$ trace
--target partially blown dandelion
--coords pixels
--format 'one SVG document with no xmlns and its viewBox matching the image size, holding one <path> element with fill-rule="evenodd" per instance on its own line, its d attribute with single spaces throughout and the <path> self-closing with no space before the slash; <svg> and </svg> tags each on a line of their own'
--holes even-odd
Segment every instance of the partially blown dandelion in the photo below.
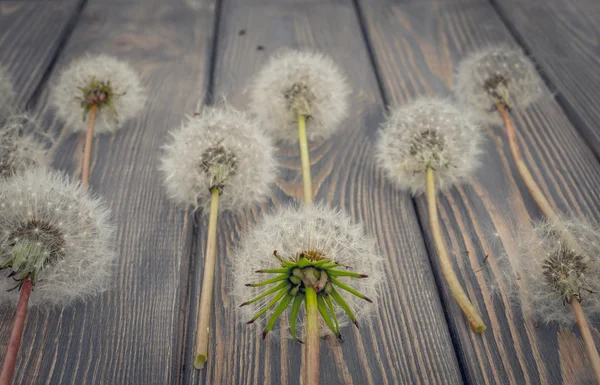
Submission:
<svg viewBox="0 0 600 385">
<path fill-rule="evenodd" d="M 301 156 L 305 202 L 310 204 L 313 198 L 308 147 L 308 139 L 328 138 L 337 130 L 348 111 L 348 98 L 350 90 L 345 77 L 339 68 L 329 57 L 318 53 L 294 51 L 283 51 L 271 58 L 254 79 L 251 87 L 249 108 L 262 126 L 277 139 L 292 142 L 299 142 Z"/>
<path fill-rule="evenodd" d="M 507 275 L 512 281 L 510 294 L 522 307 L 525 312 L 546 323 L 557 322 L 566 326 L 577 321 L 597 379 L 600 384 L 600 358 L 584 314 L 584 309 L 588 316 L 600 313 L 600 233 L 600 229 L 586 221 L 575 219 L 566 220 L 561 218 L 560 225 L 556 227 L 556 222 L 541 221 L 535 224 L 533 231 L 526 236 L 517 238 L 518 254 L 510 261 L 516 273 Z M 577 244 L 570 244 L 565 239 L 574 239 Z M 570 235 L 565 238 L 565 231 Z"/>
<path fill-rule="evenodd" d="M 64 69 L 53 89 L 51 99 L 57 110 L 57 115 L 74 131 L 84 131 L 87 123 L 86 140 L 82 173 L 83 184 L 87 186 L 89 178 L 89 166 L 91 155 L 92 138 L 94 134 L 112 133 L 122 127 L 124 122 L 136 116 L 141 110 L 146 100 L 146 96 L 136 72 L 127 63 L 106 55 L 86 56 L 75 60 Z"/>
<path fill-rule="evenodd" d="M 393 110 L 384 124 L 380 133 L 377 145 L 378 162 L 387 175 L 400 189 L 410 190 L 414 195 L 426 191 L 430 218 L 430 224 L 441 268 L 450 290 L 467 317 L 473 330 L 479 333 L 486 329 L 475 307 L 470 302 L 453 270 L 439 224 L 436 199 L 436 191 L 463 181 L 473 173 L 479 163 L 480 146 L 482 137 L 479 126 L 471 121 L 468 116 L 447 101 L 423 98 L 410 105 Z"/>
<path fill-rule="evenodd" d="M 76 299 L 86 298 L 106 289 L 111 273 L 111 268 L 115 255 L 111 248 L 113 230 L 106 205 L 100 200 L 87 195 L 79 184 L 68 183 L 68 177 L 58 172 L 35 169 L 13 177 L 0 184 L 0 292 L 0 302 L 18 304 L 9 346 L 0 375 L 0 385 L 9 383 L 15 363 L 32 287 L 36 287 L 30 303 L 38 306 L 49 307 L 66 304 Z"/>
<path fill-rule="evenodd" d="M 216 234 L 219 206 L 224 209 L 236 211 L 261 202 L 265 199 L 276 176 L 276 163 L 274 159 L 274 148 L 270 139 L 262 132 L 257 124 L 247 118 L 245 114 L 230 107 L 208 107 L 196 117 L 192 117 L 178 130 L 172 132 L 172 141 L 165 148 L 165 154 L 161 161 L 161 168 L 165 176 L 165 182 L 169 196 L 180 205 L 198 207 L 202 207 L 210 214 L 202 290 L 198 315 L 195 367 L 200 370 L 208 359 L 208 331 L 210 324 L 210 317 L 216 249 Z"/>
<path fill-rule="evenodd" d="M 0 179 L 4 179 L 23 172 L 29 169 L 48 166 L 49 162 L 44 146 L 34 135 L 36 124 L 31 118 L 24 116 L 12 116 L 8 118 L 0 128 Z"/>
<path fill-rule="evenodd" d="M 340 329 L 349 321 L 358 326 L 358 320 L 367 316 L 375 307 L 369 304 L 376 300 L 378 287 L 382 282 L 381 260 L 373 239 L 365 235 L 362 226 L 355 224 L 344 214 L 320 205 L 312 207 L 289 207 L 281 209 L 278 214 L 265 216 L 259 224 L 243 238 L 240 248 L 234 254 L 234 295 L 241 303 L 240 311 L 248 323 L 261 323 L 263 328 L 263 339 L 275 325 L 277 320 L 286 309 L 291 308 L 289 330 L 293 339 L 299 339 L 296 328 L 299 313 L 304 313 L 306 318 L 304 336 L 332 334 L 341 339 Z M 318 356 L 306 358 L 312 360 L 319 360 Z M 318 323 L 318 313 L 322 318 Z"/>
</svg>

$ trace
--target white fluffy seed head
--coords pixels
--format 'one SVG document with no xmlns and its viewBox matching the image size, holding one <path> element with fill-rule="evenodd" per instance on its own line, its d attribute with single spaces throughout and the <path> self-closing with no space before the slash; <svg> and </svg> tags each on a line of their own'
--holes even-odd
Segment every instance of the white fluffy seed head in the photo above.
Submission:
<svg viewBox="0 0 600 385">
<path fill-rule="evenodd" d="M 239 305 L 263 292 L 265 287 L 246 287 L 248 283 L 259 282 L 270 277 L 265 274 L 256 273 L 256 270 L 282 268 L 281 263 L 273 255 L 274 251 L 285 260 L 291 261 L 301 253 L 316 253 L 350 267 L 352 271 L 369 276 L 361 279 L 337 277 L 342 281 L 372 299 L 375 303 L 383 277 L 382 268 L 382 261 L 374 239 L 366 235 L 362 225 L 356 224 L 344 213 L 329 208 L 324 205 L 318 205 L 314 207 L 282 207 L 277 214 L 265 215 L 259 223 L 243 237 L 239 246 L 233 254 L 233 296 Z M 342 290 L 338 290 L 353 310 L 358 321 L 364 320 L 377 306 L 354 296 Z M 238 308 L 243 320 L 248 321 L 271 300 L 271 296 L 257 302 Z M 337 306 L 336 313 L 341 326 L 348 324 L 348 319 L 343 311 Z M 264 323 L 274 311 L 272 307 L 268 312 L 255 322 Z M 322 322 L 321 327 L 321 335 L 328 335 L 332 332 Z M 277 323 L 281 328 L 288 329 L 289 325 L 280 319 Z M 298 318 L 303 319 L 303 306 Z M 303 334 L 301 326 L 299 335 Z"/>
<path fill-rule="evenodd" d="M 332 59 L 320 53 L 286 50 L 272 56 L 256 76 L 251 84 L 249 109 L 255 115 L 261 126 L 279 140 L 290 142 L 298 142 L 298 114 L 307 116 L 306 127 L 309 140 L 329 137 L 340 127 L 340 123 L 346 118 L 348 111 L 348 97 L 351 91 L 345 76 Z"/>
<path fill-rule="evenodd" d="M 496 104 L 500 102 L 511 108 L 523 109 L 543 96 L 543 89 L 542 82 L 533 64 L 520 49 L 514 49 L 504 45 L 489 47 L 480 51 L 474 52 L 459 64 L 456 80 L 455 92 L 460 103 L 476 112 L 476 117 L 484 123 L 495 124 L 502 124 L 502 119 L 496 110 Z"/>
<path fill-rule="evenodd" d="M 146 96 L 137 73 L 129 64 L 107 55 L 86 55 L 86 56 L 73 60 L 62 72 L 52 90 L 51 99 L 57 110 L 58 116 L 74 131 L 86 131 L 91 105 L 97 105 L 97 111 L 94 134 L 112 133 L 121 128 L 126 121 L 136 116 L 141 110 L 146 100 Z"/>
<path fill-rule="evenodd" d="M 15 176 L 0 184 L 0 256 L 0 263 L 5 269 L 0 271 L 0 303 L 16 303 L 19 296 L 18 290 L 6 291 L 18 285 L 16 281 L 7 277 L 13 270 L 17 273 L 14 277 L 20 277 L 28 272 L 35 273 L 35 285 L 30 304 L 48 307 L 66 304 L 77 299 L 84 299 L 105 290 L 108 285 L 115 256 L 112 246 L 113 228 L 109 220 L 109 210 L 104 202 L 85 193 L 79 184 L 70 183 L 67 176 L 58 172 L 39 168 Z"/>
<path fill-rule="evenodd" d="M 11 116 L 4 122 L 0 128 L 0 179 L 4 179 L 23 172 L 29 169 L 49 166 L 50 163 L 43 145 L 34 135 L 37 125 L 33 119 L 25 115 Z"/>
<path fill-rule="evenodd" d="M 266 198 L 276 177 L 276 162 L 274 156 L 274 146 L 271 140 L 259 127 L 242 112 L 236 110 L 229 106 L 207 107 L 197 116 L 188 118 L 180 128 L 171 132 L 171 141 L 165 147 L 165 152 L 161 160 L 161 169 L 164 174 L 166 187 L 169 197 L 182 206 L 204 207 L 205 213 L 210 206 L 211 188 L 218 188 L 221 192 L 219 207 L 224 210 L 236 211 L 261 202 Z"/>
<path fill-rule="evenodd" d="M 16 94 L 14 90 L 12 80 L 8 72 L 4 67 L 0 66 L 0 121 L 6 118 L 13 110 L 16 97 Z"/>
<path fill-rule="evenodd" d="M 424 192 L 426 188 L 426 168 L 430 165 L 434 170 L 436 188 L 443 189 L 466 180 L 478 168 L 481 143 L 483 138 L 480 128 L 468 114 L 460 110 L 449 102 L 441 99 L 421 98 L 410 104 L 392 110 L 383 124 L 376 144 L 376 155 L 380 166 L 386 173 L 389 179 L 399 188 L 417 194 Z"/>
<path fill-rule="evenodd" d="M 521 305 L 524 311 L 544 323 L 557 322 L 563 325 L 572 325 L 575 321 L 569 302 L 570 298 L 574 296 L 581 299 L 581 304 L 587 315 L 591 316 L 600 312 L 600 240 L 600 230 L 597 225 L 581 219 L 560 220 L 565 230 L 560 230 L 556 223 L 541 221 L 535 224 L 533 229 L 516 237 L 518 252 L 514 257 L 504 256 L 511 264 L 504 264 L 507 269 L 512 265 L 512 270 L 507 274 L 509 285 L 509 294 L 515 303 Z M 569 242 L 564 239 L 563 233 L 567 233 L 575 239 L 578 248 L 568 247 Z"/>
</svg>

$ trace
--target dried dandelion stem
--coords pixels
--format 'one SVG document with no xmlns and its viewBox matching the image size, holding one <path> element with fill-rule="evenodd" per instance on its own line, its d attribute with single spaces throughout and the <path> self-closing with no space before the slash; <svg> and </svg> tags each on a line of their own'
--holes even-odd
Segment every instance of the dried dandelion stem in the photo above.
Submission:
<svg viewBox="0 0 600 385">
<path fill-rule="evenodd" d="M 307 206 L 312 206 L 313 202 L 311 171 L 310 160 L 306 129 L 306 117 L 303 115 L 298 115 L 298 133 L 302 167 L 303 184 L 304 194 L 304 201 Z"/>
<path fill-rule="evenodd" d="M 29 299 L 32 289 L 32 283 L 28 278 L 23 282 L 15 316 L 9 339 L 9 343 L 0 374 L 0 385 L 8 385 L 10 384 L 20 346 L 26 318 Z"/>
<path fill-rule="evenodd" d="M 211 202 L 209 223 L 205 259 L 203 280 L 198 316 L 196 335 L 196 347 L 194 365 L 195 369 L 203 369 L 205 363 L 208 359 L 208 345 L 211 309 L 213 289 L 214 272 L 215 268 L 216 246 L 217 224 L 218 217 L 219 199 L 220 194 L 219 188 L 211 188 Z"/>
<path fill-rule="evenodd" d="M 483 321 L 477 311 L 468 298 L 457 277 L 453 269 L 444 241 L 439 223 L 435 185 L 435 178 L 434 171 L 429 165 L 426 170 L 427 186 L 427 199 L 430 223 L 433 239 L 443 275 L 453 296 L 465 314 L 473 331 L 479 333 L 484 331 L 486 327 Z"/>
<path fill-rule="evenodd" d="M 318 385 L 320 375 L 319 370 L 319 329 L 318 310 L 317 295 L 315 289 L 307 285 L 305 294 L 306 310 L 306 340 L 305 345 L 306 353 L 305 376 L 305 385 Z"/>
<path fill-rule="evenodd" d="M 82 180 L 82 184 L 86 189 L 89 185 L 90 173 L 90 168 L 94 130 L 97 107 L 98 106 L 94 105 L 90 109 L 89 113 L 88 124 L 85 139 L 85 146 L 83 158 L 82 172 L 81 176 Z"/>
<path fill-rule="evenodd" d="M 571 301 L 571 307 L 576 318 L 579 329 L 586 348 L 589 359 L 597 381 L 600 385 L 600 356 L 597 349 L 592 335 L 586 318 L 580 303 L 575 297 Z"/>
</svg>

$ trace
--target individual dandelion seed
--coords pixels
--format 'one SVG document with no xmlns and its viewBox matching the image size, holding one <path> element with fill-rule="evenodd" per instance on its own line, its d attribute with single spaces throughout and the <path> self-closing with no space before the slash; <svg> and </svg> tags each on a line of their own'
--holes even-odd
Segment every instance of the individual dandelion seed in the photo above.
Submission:
<svg viewBox="0 0 600 385">
<path fill-rule="evenodd" d="M 576 321 L 579 327 L 596 379 L 600 384 L 600 359 L 584 313 L 588 316 L 600 314 L 600 231 L 599 227 L 585 219 L 567 219 L 561 218 L 559 222 L 540 221 L 534 224 L 533 230 L 515 239 L 519 252 L 513 258 L 503 257 L 511 262 L 515 274 L 506 274 L 512 280 L 509 293 L 512 299 L 523 307 L 524 312 L 533 316 L 544 323 L 557 322 L 564 326 L 572 325 Z M 564 239 L 574 239 L 577 243 L 572 245 Z M 566 231 L 570 237 L 563 236 Z M 520 279 L 515 279 L 518 273 Z"/>
<path fill-rule="evenodd" d="M 236 211 L 260 203 L 265 199 L 276 176 L 276 163 L 274 157 L 274 147 L 270 139 L 255 122 L 247 118 L 245 114 L 236 110 L 229 106 L 206 107 L 198 116 L 188 118 L 181 128 L 171 133 L 172 139 L 165 147 L 165 153 L 161 160 L 161 169 L 164 174 L 167 191 L 171 199 L 182 206 L 202 207 L 205 213 L 210 213 L 202 289 L 198 314 L 198 323 L 196 337 L 196 353 L 194 365 L 197 369 L 202 369 L 208 359 L 208 344 L 215 260 L 216 256 L 216 233 L 219 207 L 226 210 Z"/>
<path fill-rule="evenodd" d="M 7 118 L 0 128 L 0 179 L 4 179 L 23 172 L 29 169 L 48 166 L 50 162 L 46 154 L 43 143 L 36 138 L 34 132 L 37 128 L 35 121 L 31 118 L 25 115 L 18 115 Z"/>
<path fill-rule="evenodd" d="M 28 302 L 35 306 L 48 307 L 65 305 L 74 300 L 87 298 L 106 289 L 108 284 L 115 255 L 112 248 L 113 227 L 109 221 L 109 212 L 103 200 L 89 196 L 79 184 L 70 183 L 68 177 L 58 172 L 37 168 L 14 176 L 0 183 L 0 303 L 17 303 L 17 310 L 8 348 L 0 375 L 0 384 L 8 384 L 13 372 L 27 311 Z M 29 300 L 33 286 L 35 291 Z"/>
<path fill-rule="evenodd" d="M 297 207 L 283 207 L 277 214 L 265 216 L 242 240 L 240 246 L 233 254 L 234 283 L 233 294 L 241 304 L 240 311 L 249 324 L 262 324 L 263 338 L 272 329 L 283 312 L 290 308 L 289 329 L 293 339 L 305 339 L 307 346 L 307 360 L 318 360 L 318 348 L 314 358 L 309 345 L 319 342 L 318 335 L 332 334 L 341 339 L 340 329 L 349 321 L 358 326 L 358 320 L 367 316 L 373 310 L 379 286 L 384 283 L 380 256 L 377 251 L 374 239 L 365 235 L 362 226 L 352 222 L 347 215 L 322 205 Z M 308 385 L 318 383 L 318 366 L 306 364 Z M 302 312 L 306 320 L 303 336 L 299 336 L 296 329 L 298 317 Z"/>
<path fill-rule="evenodd" d="M 0 122 L 13 112 L 16 95 L 11 78 L 7 70 L 2 66 L 0 66 Z"/>
<path fill-rule="evenodd" d="M 94 134 L 113 133 L 123 126 L 124 122 L 136 116 L 142 109 L 146 100 L 146 96 L 137 73 L 130 65 L 113 57 L 105 55 L 87 55 L 73 61 L 63 70 L 54 86 L 50 97 L 57 111 L 57 115 L 74 131 L 86 131 L 86 137 L 82 173 L 82 180 L 85 187 L 89 182 L 90 163 L 92 147 L 92 139 Z"/>
<path fill-rule="evenodd" d="M 476 332 L 481 332 L 486 329 L 483 321 L 475 308 L 469 300 L 454 272 L 442 234 L 437 213 L 436 191 L 461 182 L 470 176 L 478 166 L 482 136 L 479 126 L 471 120 L 469 116 L 450 103 L 440 99 L 422 98 L 409 105 L 392 110 L 384 123 L 380 132 L 376 148 L 379 166 L 386 172 L 388 178 L 403 190 L 410 190 L 414 195 L 426 191 L 432 233 L 442 272 L 452 294 L 468 319 L 472 329 Z"/>
<path fill-rule="evenodd" d="M 348 99 L 350 88 L 344 75 L 331 58 L 320 53 L 286 50 L 272 56 L 267 63 L 255 77 L 251 85 L 249 108 L 258 120 L 260 125 L 277 139 L 289 142 L 299 142 L 301 155 L 305 204 L 312 204 L 313 198 L 308 145 L 308 140 L 330 137 L 339 127 L 348 112 Z"/>
</svg>

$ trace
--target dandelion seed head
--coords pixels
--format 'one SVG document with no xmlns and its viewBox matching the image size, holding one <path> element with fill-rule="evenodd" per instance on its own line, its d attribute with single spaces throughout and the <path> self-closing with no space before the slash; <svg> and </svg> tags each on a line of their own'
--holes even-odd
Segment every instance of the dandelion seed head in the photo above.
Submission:
<svg viewBox="0 0 600 385">
<path fill-rule="evenodd" d="M 33 132 L 36 130 L 37 126 L 33 119 L 25 115 L 13 115 L 4 121 L 0 129 L 0 179 L 4 179 L 32 168 L 49 166 L 49 160 L 46 154 L 43 143 L 38 140 Z"/>
</svg>

